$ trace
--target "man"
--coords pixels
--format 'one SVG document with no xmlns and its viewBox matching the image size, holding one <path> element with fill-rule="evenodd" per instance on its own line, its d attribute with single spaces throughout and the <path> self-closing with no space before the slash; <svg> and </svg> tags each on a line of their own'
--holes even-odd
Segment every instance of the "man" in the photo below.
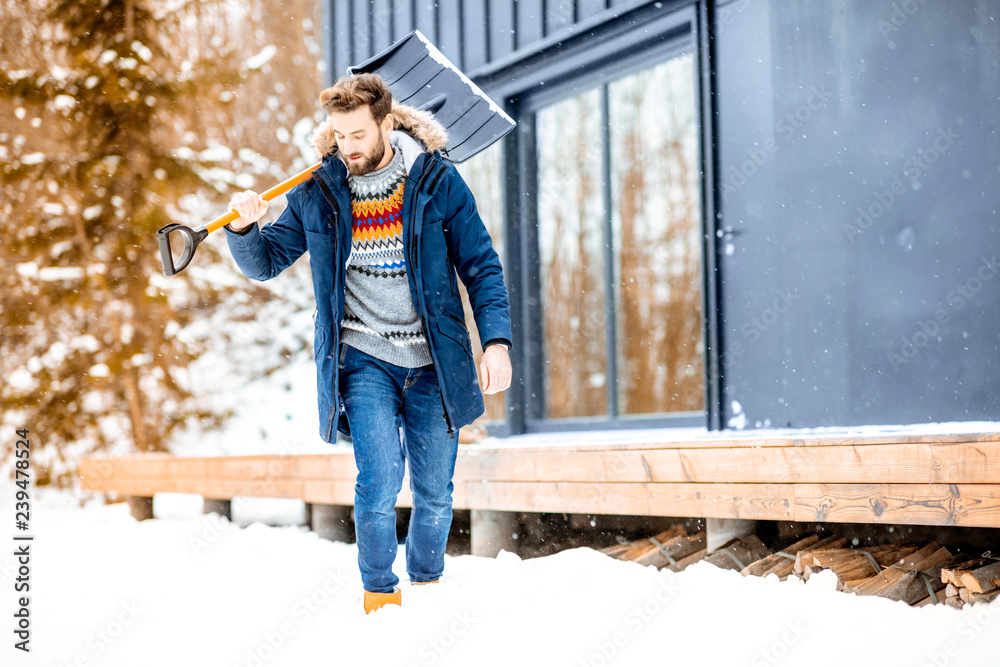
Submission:
<svg viewBox="0 0 1000 667">
<path fill-rule="evenodd" d="M 409 463 L 413 508 L 406 543 L 406 566 L 411 584 L 435 583 L 443 573 L 445 548 L 452 519 L 452 483 L 460 429 L 484 413 L 483 394 L 509 389 L 512 371 L 508 354 L 511 338 L 508 296 L 499 259 L 465 181 L 439 152 L 447 140 L 446 130 L 428 113 L 392 101 L 390 89 L 376 74 L 343 77 L 319 97 L 328 117 L 312 136 L 322 162 L 309 179 L 288 192 L 286 208 L 275 222 L 260 228 L 255 223 L 267 211 L 267 202 L 251 190 L 236 195 L 229 206 L 242 216 L 226 227 L 228 243 L 237 264 L 250 279 L 272 279 L 308 250 L 316 300 L 315 347 L 321 437 L 335 443 L 334 426 L 352 439 L 358 470 L 355 503 L 355 521 L 366 614 L 386 604 L 402 604 L 398 577 L 390 570 L 396 556 L 395 502 L 402 483 L 405 458 Z M 467 289 L 484 350 L 477 383 L 471 344 L 455 275 L 456 271 Z"/>
</svg>

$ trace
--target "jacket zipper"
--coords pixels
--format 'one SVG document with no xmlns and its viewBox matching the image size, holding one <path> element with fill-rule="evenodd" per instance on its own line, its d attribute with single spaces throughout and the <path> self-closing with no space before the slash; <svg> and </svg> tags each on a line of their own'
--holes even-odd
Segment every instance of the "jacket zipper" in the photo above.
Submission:
<svg viewBox="0 0 1000 667">
<path fill-rule="evenodd" d="M 419 269 L 419 249 L 413 245 L 416 240 L 415 228 L 416 220 L 416 201 L 423 184 L 432 171 L 426 165 L 412 198 L 413 204 L 413 209 L 411 213 L 411 239 L 410 250 L 411 256 L 410 260 L 413 264 L 415 273 L 414 279 L 416 284 L 416 273 Z M 450 438 L 454 435 L 453 423 L 441 389 L 439 393 Z M 425 333 L 430 332 L 424 313 L 426 307 L 421 307 L 420 317 Z M 419 292 L 421 285 L 417 283 L 418 297 L 423 305 L 423 299 Z M 439 374 L 439 365 L 434 358 L 435 372 Z M 443 387 L 439 376 L 439 389 Z M 433 359 L 433 347 L 430 347 Z"/>
<path fill-rule="evenodd" d="M 337 257 L 340 239 L 339 204 L 322 177 L 314 172 L 313 176 L 331 207 L 333 211 L 334 243 L 334 256 Z M 325 440 L 329 441 L 333 434 L 335 418 L 339 418 L 339 410 L 340 406 L 339 391 L 335 391 L 334 396 L 334 405 L 330 408 Z M 334 352 L 336 358 L 339 345 L 339 333 L 341 324 L 338 320 L 336 324 L 336 330 L 332 333 L 334 340 Z M 335 359 L 334 368 L 334 375 L 331 386 L 336 387 L 339 368 Z"/>
<path fill-rule="evenodd" d="M 331 424 L 327 438 L 328 442 L 333 435 L 332 431 L 342 410 L 339 386 L 339 369 L 340 331 L 342 323 L 342 317 L 337 323 L 333 333 L 334 343 L 333 349 L 334 361 L 333 367 L 334 371 L 333 386 L 335 390 L 334 395 L 334 404 L 331 408 Z M 338 256 L 341 232 L 340 223 L 339 203 L 335 199 L 333 208 L 334 214 L 334 257 Z M 346 279 L 346 275 L 342 275 L 342 287 Z"/>
<path fill-rule="evenodd" d="M 325 440 L 329 442 L 333 430 L 335 406 L 331 406 L 329 411 L 328 422 Z"/>
</svg>

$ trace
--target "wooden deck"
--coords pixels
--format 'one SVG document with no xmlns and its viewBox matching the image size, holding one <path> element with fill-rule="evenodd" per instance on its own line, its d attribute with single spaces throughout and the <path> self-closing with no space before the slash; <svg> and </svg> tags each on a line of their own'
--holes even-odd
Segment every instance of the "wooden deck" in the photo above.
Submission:
<svg viewBox="0 0 1000 667">
<path fill-rule="evenodd" d="M 547 435 L 543 438 L 517 437 L 490 444 L 460 445 L 453 495 L 455 509 L 699 517 L 709 518 L 984 527 L 1000 528 L 1000 432 L 928 434 L 898 433 L 857 437 L 767 435 L 750 432 L 695 435 L 663 430 L 659 436 L 640 439 L 626 432 L 609 433 L 605 438 L 573 434 Z M 166 492 L 189 493 L 220 500 L 242 497 L 296 498 L 314 504 L 353 505 L 356 468 L 351 450 L 341 447 L 331 454 L 185 458 L 162 456 L 83 460 L 79 470 L 83 489 L 140 497 Z M 411 506 L 409 481 L 405 478 L 397 506 Z"/>
</svg>

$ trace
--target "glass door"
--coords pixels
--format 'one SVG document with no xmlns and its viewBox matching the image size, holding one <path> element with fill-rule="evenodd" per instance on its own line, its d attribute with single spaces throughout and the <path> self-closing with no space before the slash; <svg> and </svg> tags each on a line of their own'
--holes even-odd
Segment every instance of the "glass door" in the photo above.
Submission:
<svg viewBox="0 0 1000 667">
<path fill-rule="evenodd" d="M 535 134 L 537 169 L 538 325 L 544 419 L 605 418 L 664 416 L 704 412 L 702 289 L 702 230 L 699 171 L 696 66 L 692 53 L 682 53 L 572 93 L 536 109 Z"/>
</svg>

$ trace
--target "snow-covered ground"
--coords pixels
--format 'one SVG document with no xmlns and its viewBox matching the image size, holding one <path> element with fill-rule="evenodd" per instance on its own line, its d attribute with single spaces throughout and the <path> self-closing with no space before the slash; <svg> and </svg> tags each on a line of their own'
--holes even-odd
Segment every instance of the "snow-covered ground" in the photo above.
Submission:
<svg viewBox="0 0 1000 667">
<path fill-rule="evenodd" d="M 325 541 L 302 527 L 270 525 L 301 520 L 301 503 L 271 500 L 237 504 L 235 523 L 201 513 L 200 497 L 160 494 L 153 503 L 158 519 L 134 522 L 125 504 L 105 505 L 93 498 L 83 507 L 69 494 L 41 491 L 33 501 L 31 574 L 32 652 L 27 656 L 12 648 L 13 581 L 16 576 L 12 539 L 0 557 L 0 583 L 6 627 L 0 665 L 136 667 L 239 667 L 341 665 L 506 665 L 587 666 L 658 664 L 681 665 L 869 665 L 911 667 L 954 665 L 985 667 L 1000 666 L 1000 603 L 957 610 L 938 605 L 914 609 L 902 603 L 835 592 L 833 576 L 817 575 L 806 584 L 742 576 L 701 562 L 678 574 L 618 561 L 584 547 L 542 558 L 523 560 L 505 551 L 496 559 L 469 556 L 447 557 L 444 577 L 438 585 L 408 586 L 402 545 L 394 568 L 401 580 L 403 604 L 364 615 L 356 545 Z M 12 493 L 0 499 L 0 515 L 13 517 Z"/>
</svg>

